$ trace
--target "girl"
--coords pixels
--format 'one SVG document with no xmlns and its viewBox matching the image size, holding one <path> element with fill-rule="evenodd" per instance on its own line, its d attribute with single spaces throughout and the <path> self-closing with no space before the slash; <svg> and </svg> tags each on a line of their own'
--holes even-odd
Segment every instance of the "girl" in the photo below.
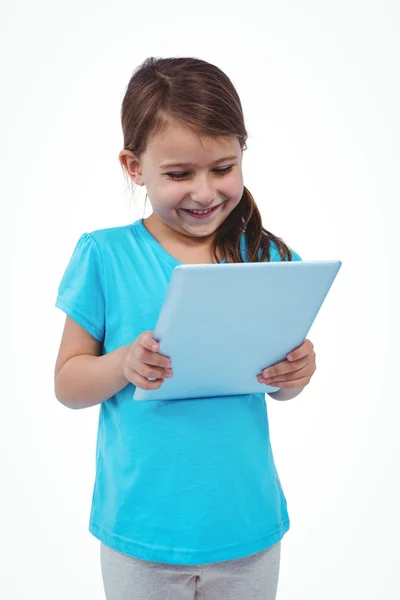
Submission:
<svg viewBox="0 0 400 600">
<path fill-rule="evenodd" d="M 183 263 L 301 260 L 283 241 L 263 228 L 255 200 L 243 184 L 242 159 L 247 137 L 240 99 L 230 79 L 216 66 L 195 58 L 148 59 L 132 74 L 122 105 L 124 148 L 118 157 L 124 170 L 137 185 L 146 187 L 153 209 L 151 216 L 132 224 L 85 233 L 80 237 L 60 284 L 56 305 L 67 314 L 55 370 L 55 394 L 59 401 L 70 408 L 83 408 L 100 404 L 96 458 L 96 471 L 89 530 L 100 541 L 102 574 L 107 600 L 244 600 L 274 600 L 277 591 L 281 539 L 290 527 L 286 503 L 274 462 L 264 394 L 171 401 L 134 402 L 133 388 L 158 389 L 173 372 L 173 363 L 158 352 L 159 346 L 152 334 L 173 269 Z M 260 373 L 258 380 L 281 388 L 270 396 L 283 400 L 295 397 L 309 382 L 315 370 L 315 353 L 308 339 L 282 362 Z"/>
</svg>

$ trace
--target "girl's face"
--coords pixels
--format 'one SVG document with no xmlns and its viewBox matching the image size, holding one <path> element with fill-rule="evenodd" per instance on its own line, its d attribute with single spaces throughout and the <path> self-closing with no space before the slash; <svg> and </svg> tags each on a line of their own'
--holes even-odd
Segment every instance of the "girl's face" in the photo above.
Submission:
<svg viewBox="0 0 400 600">
<path fill-rule="evenodd" d="M 211 138 L 201 138 L 191 130 L 175 124 L 170 126 L 161 134 L 153 135 L 149 141 L 146 151 L 137 163 L 132 155 L 127 157 L 128 170 L 137 184 L 146 186 L 153 210 L 152 220 L 157 219 L 182 235 L 193 237 L 210 237 L 237 205 L 242 197 L 244 187 L 242 173 L 242 150 L 236 137 L 225 138 L 222 142 Z"/>
</svg>

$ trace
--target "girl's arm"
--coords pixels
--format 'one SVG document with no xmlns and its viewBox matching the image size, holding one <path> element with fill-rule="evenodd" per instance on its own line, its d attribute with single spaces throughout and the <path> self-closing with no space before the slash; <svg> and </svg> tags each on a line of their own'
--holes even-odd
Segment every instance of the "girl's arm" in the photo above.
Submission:
<svg viewBox="0 0 400 600">
<path fill-rule="evenodd" d="M 69 408 L 76 409 L 85 408 L 96 405 L 110 398 L 126 386 L 129 382 L 125 377 L 122 369 L 123 361 L 129 345 L 125 346 L 105 355 L 101 355 L 101 344 L 74 320 L 67 316 L 55 368 L 54 385 L 56 398 L 64 405 Z"/>
</svg>

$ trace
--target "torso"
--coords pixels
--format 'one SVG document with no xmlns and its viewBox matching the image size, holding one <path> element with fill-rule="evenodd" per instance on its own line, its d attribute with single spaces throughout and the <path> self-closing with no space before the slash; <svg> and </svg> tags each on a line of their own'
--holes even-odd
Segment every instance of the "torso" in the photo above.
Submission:
<svg viewBox="0 0 400 600">
<path fill-rule="evenodd" d="M 90 530 L 98 539 L 117 550 L 144 560 L 195 565 L 235 559 L 259 552 L 280 540 L 290 527 L 285 498 L 277 475 L 269 437 L 269 427 L 264 393 L 181 400 L 142 402 L 133 400 L 134 386 L 130 384 L 100 405 L 96 458 L 96 479 L 93 491 Z M 210 248 L 199 247 L 188 249 L 178 245 L 162 247 L 139 221 L 128 226 L 100 230 L 84 236 L 67 271 L 62 290 L 63 307 L 72 307 L 72 315 L 80 315 L 104 337 L 104 354 L 134 341 L 144 330 L 154 331 L 172 274 L 180 259 L 190 262 L 211 261 Z M 188 339 L 188 353 L 196 341 Z M 200 379 L 208 374 L 199 372 Z M 279 260 L 276 249 L 273 256 Z"/>
</svg>

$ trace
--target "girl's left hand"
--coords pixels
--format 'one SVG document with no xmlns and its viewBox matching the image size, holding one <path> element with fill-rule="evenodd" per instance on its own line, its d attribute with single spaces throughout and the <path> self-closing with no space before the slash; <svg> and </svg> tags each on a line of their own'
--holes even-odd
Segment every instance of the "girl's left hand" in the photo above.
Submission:
<svg viewBox="0 0 400 600">
<path fill-rule="evenodd" d="M 306 338 L 303 344 L 288 354 L 287 359 L 268 368 L 264 369 L 261 375 L 257 378 L 258 382 L 280 388 L 302 388 L 310 383 L 311 378 L 315 372 L 316 368 L 316 356 L 312 342 Z"/>
</svg>

